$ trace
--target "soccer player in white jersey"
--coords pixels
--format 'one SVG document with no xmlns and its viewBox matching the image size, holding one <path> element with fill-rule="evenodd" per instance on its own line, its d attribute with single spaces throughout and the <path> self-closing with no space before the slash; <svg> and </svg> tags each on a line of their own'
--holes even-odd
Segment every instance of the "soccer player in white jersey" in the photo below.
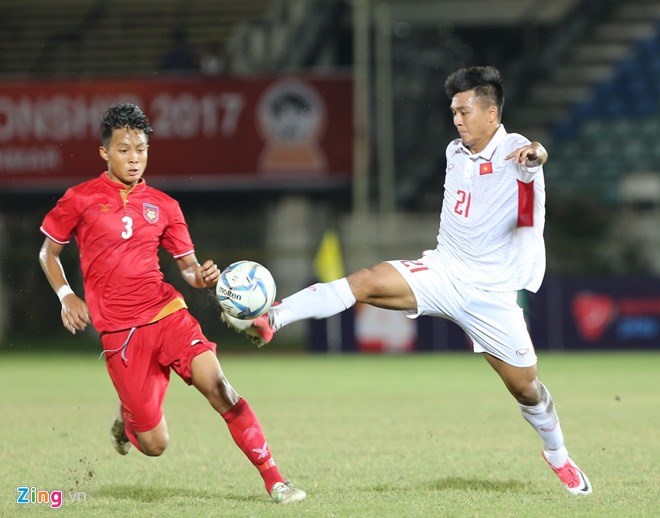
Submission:
<svg viewBox="0 0 660 518">
<path fill-rule="evenodd" d="M 588 478 L 569 457 L 553 400 L 549 392 L 537 376 L 537 358 L 521 309 L 517 303 L 517 291 L 523 289 L 536 292 L 541 284 L 545 269 L 545 251 L 543 239 L 545 192 L 542 166 L 549 156 L 540 142 L 531 142 L 521 135 L 507 132 L 501 122 L 504 94 L 499 70 L 486 66 L 460 69 L 448 77 L 445 86 L 459 138 L 449 144 L 446 151 L 447 164 L 444 197 L 436 249 L 424 252 L 418 260 L 396 260 L 384 262 L 329 283 L 319 283 L 285 298 L 265 315 L 254 320 L 240 321 L 223 313 L 222 319 L 260 346 L 270 341 L 277 330 L 290 323 L 309 318 L 322 319 L 346 310 L 358 302 L 402 312 L 411 318 L 426 315 L 447 318 L 459 324 L 471 339 L 475 353 L 481 353 L 502 380 L 519 405 L 521 413 L 543 440 L 542 456 L 569 492 L 575 495 L 586 495 L 593 491 Z"/>
</svg>

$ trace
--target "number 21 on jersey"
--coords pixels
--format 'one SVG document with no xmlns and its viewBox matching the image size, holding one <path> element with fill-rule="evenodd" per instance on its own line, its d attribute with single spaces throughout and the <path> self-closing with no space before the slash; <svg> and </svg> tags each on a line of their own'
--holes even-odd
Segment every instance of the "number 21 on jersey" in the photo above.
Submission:
<svg viewBox="0 0 660 518">
<path fill-rule="evenodd" d="M 463 190 L 458 190 L 457 192 L 458 198 L 455 205 L 454 210 L 455 213 L 466 218 L 469 216 L 470 207 L 471 203 L 471 194 Z"/>
<path fill-rule="evenodd" d="M 123 231 L 121 233 L 121 237 L 124 239 L 128 239 L 132 236 L 133 232 L 133 221 L 131 217 L 129 216 L 124 216 L 121 221 L 123 222 L 125 226 Z"/>
</svg>

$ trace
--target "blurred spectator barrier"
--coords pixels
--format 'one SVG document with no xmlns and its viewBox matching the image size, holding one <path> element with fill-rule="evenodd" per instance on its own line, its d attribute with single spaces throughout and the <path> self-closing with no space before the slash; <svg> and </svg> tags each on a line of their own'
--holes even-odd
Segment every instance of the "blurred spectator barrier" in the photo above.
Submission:
<svg viewBox="0 0 660 518">
<path fill-rule="evenodd" d="M 237 79 L 218 81 L 187 79 L 152 80 L 145 79 L 54 82 L 13 82 L 4 84 L 0 96 L 0 190 L 48 190 L 63 188 L 96 175 L 104 168 L 98 154 L 100 118 L 110 104 L 132 102 L 140 105 L 150 118 L 154 130 L 148 175 L 159 184 L 181 189 L 235 187 L 327 187 L 349 184 L 352 164 L 352 82 L 347 76 L 297 77 Z"/>
</svg>

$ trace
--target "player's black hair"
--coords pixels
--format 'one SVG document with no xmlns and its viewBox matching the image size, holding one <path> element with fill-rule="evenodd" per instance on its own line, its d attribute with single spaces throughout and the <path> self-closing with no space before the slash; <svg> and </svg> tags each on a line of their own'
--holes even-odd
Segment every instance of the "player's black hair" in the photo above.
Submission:
<svg viewBox="0 0 660 518">
<path fill-rule="evenodd" d="M 501 75 L 497 68 L 490 66 L 474 66 L 476 67 L 463 68 L 456 71 L 449 76 L 445 82 L 445 91 L 447 96 L 451 99 L 458 93 L 474 90 L 479 99 L 497 106 L 499 117 L 501 117 L 504 101 L 504 95 Z"/>
<path fill-rule="evenodd" d="M 151 134 L 153 130 L 148 119 L 139 106 L 129 103 L 122 103 L 116 105 L 110 106 L 103 116 L 100 128 L 101 137 L 103 146 L 108 147 L 114 129 L 123 128 L 131 128 L 144 131 L 147 136 Z"/>
</svg>

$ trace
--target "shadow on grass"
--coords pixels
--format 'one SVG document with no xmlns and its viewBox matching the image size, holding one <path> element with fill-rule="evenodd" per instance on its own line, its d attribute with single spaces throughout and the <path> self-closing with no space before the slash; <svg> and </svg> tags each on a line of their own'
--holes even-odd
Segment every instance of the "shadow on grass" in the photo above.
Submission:
<svg viewBox="0 0 660 518">
<path fill-rule="evenodd" d="M 423 486 L 427 489 L 440 491 L 451 490 L 485 491 L 502 492 L 521 492 L 522 490 L 529 491 L 530 485 L 517 480 L 495 480 L 471 479 L 460 477 L 447 477 L 447 478 L 427 483 Z"/>
<path fill-rule="evenodd" d="M 100 487 L 94 491 L 94 496 L 145 503 L 161 502 L 174 498 L 179 498 L 183 497 L 197 499 L 220 499 L 248 502 L 260 500 L 257 496 L 253 497 L 247 497 L 223 493 L 220 491 L 196 490 L 185 487 L 162 487 L 146 486 L 124 485 L 106 485 Z"/>
<path fill-rule="evenodd" d="M 429 482 L 414 486 L 384 484 L 370 487 L 370 491 L 379 492 L 406 491 L 424 489 L 422 490 L 441 491 L 457 490 L 466 491 L 485 491 L 506 493 L 507 492 L 516 493 L 524 491 L 529 493 L 530 489 L 530 485 L 517 480 L 507 480 L 503 481 L 499 480 L 470 479 L 461 477 L 447 477 L 447 478 Z"/>
<path fill-rule="evenodd" d="M 147 503 L 162 501 L 174 497 L 205 497 L 216 496 L 205 492 L 192 490 L 188 488 L 163 487 L 125 485 L 106 485 L 100 487 L 94 491 L 95 495 L 101 497 L 107 497 L 115 499 L 130 500 Z"/>
</svg>

